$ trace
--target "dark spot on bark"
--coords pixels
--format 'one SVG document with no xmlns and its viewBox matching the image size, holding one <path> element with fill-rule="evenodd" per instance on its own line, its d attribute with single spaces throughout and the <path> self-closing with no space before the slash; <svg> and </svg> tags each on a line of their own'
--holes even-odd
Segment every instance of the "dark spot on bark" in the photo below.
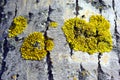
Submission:
<svg viewBox="0 0 120 80">
<path fill-rule="evenodd" d="M 34 14 L 30 12 L 29 13 L 29 17 L 31 20 L 34 16 Z"/>
</svg>

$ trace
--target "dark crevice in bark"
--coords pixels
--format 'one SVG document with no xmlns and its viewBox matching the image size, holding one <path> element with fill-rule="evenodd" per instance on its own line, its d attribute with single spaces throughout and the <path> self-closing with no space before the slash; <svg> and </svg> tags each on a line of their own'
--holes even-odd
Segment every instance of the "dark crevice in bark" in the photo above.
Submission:
<svg viewBox="0 0 120 80">
<path fill-rule="evenodd" d="M 102 77 L 101 77 L 103 73 L 104 75 L 104 73 L 101 67 L 100 61 L 102 54 L 100 52 L 98 55 L 98 68 L 97 69 L 98 73 L 97 80 L 101 80 L 101 78 L 104 78 Z"/>
<path fill-rule="evenodd" d="M 54 80 L 52 72 L 52 68 L 53 68 L 52 62 L 50 56 L 50 52 L 48 50 L 47 54 L 47 58 L 48 70 L 48 80 Z"/>
<path fill-rule="evenodd" d="M 7 2 L 7 0 L 0 0 L 0 7 L 4 6 Z"/>
<path fill-rule="evenodd" d="M 15 3 L 15 13 L 13 18 L 15 18 L 17 15 L 17 3 Z"/>
<path fill-rule="evenodd" d="M 114 0 L 112 0 L 112 7 L 114 11 L 115 9 L 115 4 Z"/>
<path fill-rule="evenodd" d="M 98 55 L 98 66 L 97 70 L 98 74 L 97 76 L 97 80 L 100 80 L 105 79 L 106 76 L 101 67 L 101 63 L 100 62 L 102 61 L 100 61 L 102 54 L 100 52 Z M 97 9 L 99 9 L 99 12 L 102 16 L 102 9 L 106 6 L 103 0 L 99 0 L 100 5 L 98 6 L 101 7 Z"/>
<path fill-rule="evenodd" d="M 106 5 L 104 1 L 103 0 L 99 0 L 99 2 L 102 7 L 106 7 Z"/>
<path fill-rule="evenodd" d="M 28 23 L 30 23 L 31 20 L 32 22 L 32 20 L 34 16 L 35 15 L 31 12 L 28 13 L 29 17 Z"/>
<path fill-rule="evenodd" d="M 73 49 L 71 44 L 69 42 L 70 53 L 71 57 L 73 54 Z"/>
<path fill-rule="evenodd" d="M 99 11 L 102 15 L 102 9 L 100 7 Z"/>
<path fill-rule="evenodd" d="M 97 71 L 98 73 L 97 80 L 107 80 L 107 79 L 110 75 L 106 73 L 103 71 L 101 66 L 100 61 L 102 54 L 100 52 L 98 55 L 98 66 Z"/>
<path fill-rule="evenodd" d="M 72 57 L 73 53 L 73 49 L 70 48 L 70 54 Z"/>
<path fill-rule="evenodd" d="M 86 80 L 86 79 L 88 75 L 87 76 L 87 72 L 83 67 L 81 63 L 80 65 L 80 69 L 78 79 L 81 80 Z"/>
<path fill-rule="evenodd" d="M 77 17 L 79 13 L 79 9 L 78 0 L 76 0 L 76 9 L 75 7 L 76 13 L 76 15 Z"/>
<path fill-rule="evenodd" d="M 6 37 L 5 38 L 3 45 L 3 51 L 4 51 L 2 56 L 3 56 L 2 62 L 1 66 L 2 64 L 1 68 L 0 73 L 0 80 L 3 80 L 1 79 L 2 75 L 6 69 L 6 64 L 5 60 L 9 51 L 8 41 Z"/>
<path fill-rule="evenodd" d="M 98 8 L 101 14 L 103 9 L 104 10 L 105 10 L 111 7 L 110 5 L 106 5 L 104 1 L 105 0 L 92 0 L 90 1 L 93 7 L 94 6 L 97 10 Z M 88 1 L 88 3 L 89 3 L 89 2 Z"/>
<path fill-rule="evenodd" d="M 0 80 L 2 80 L 2 78 L 1 78 L 3 74 L 6 69 L 6 64 L 5 60 L 8 52 L 9 51 L 7 38 L 6 37 L 4 38 L 4 36 L 0 36 L 2 37 L 3 37 L 2 42 L 4 43 L 1 43 L 0 49 L 2 53 L 2 49 L 3 51 L 2 57 L 4 57 L 2 59 L 0 73 Z M 7 3 L 7 0 L 0 0 L 0 25 L 3 25 L 1 26 L 0 27 L 1 30 L 0 31 L 2 31 L 2 29 L 5 29 L 1 27 L 3 26 L 4 28 L 3 24 L 5 23 L 6 24 L 5 20 L 6 14 L 4 12 L 4 7 Z M 4 34 L 3 33 L 1 34 L 0 32 L 0 35 Z M 3 42 L 3 40 L 4 40 L 4 41 Z"/>
<path fill-rule="evenodd" d="M 51 52 L 47 51 L 47 58 L 46 59 L 48 67 L 47 69 L 48 71 L 48 80 L 54 80 L 54 78 L 52 73 L 52 69 L 53 67 L 50 55 L 50 53 Z M 44 33 L 44 35 L 45 39 L 49 38 L 47 36 L 47 31 L 49 28 L 49 22 L 51 21 L 50 16 L 52 10 L 51 6 L 49 6 L 48 15 L 46 23 L 46 29 Z M 46 45 L 45 48 L 46 50 Z"/>
<path fill-rule="evenodd" d="M 101 3 L 100 7 L 104 6 L 103 5 L 103 1 L 101 0 L 99 0 L 100 5 Z M 101 15 L 102 13 L 102 8 L 99 8 L 99 11 Z"/>
<path fill-rule="evenodd" d="M 70 56 L 74 55 L 73 54 L 73 46 L 69 43 L 70 52 Z"/>
<path fill-rule="evenodd" d="M 98 70 L 97 68 L 98 72 L 102 72 L 103 74 L 103 71 L 100 64 L 100 60 L 102 55 L 100 52 L 98 55 Z"/>
<path fill-rule="evenodd" d="M 8 0 L 0 0 L 0 24 L 5 18 L 6 14 L 4 12 L 4 6 L 6 5 L 7 1 Z"/>
<path fill-rule="evenodd" d="M 40 1 L 41 0 L 36 0 L 36 3 L 39 3 Z"/>
<path fill-rule="evenodd" d="M 120 51 L 118 47 L 119 45 L 118 46 L 119 42 L 120 37 L 119 34 L 117 30 L 117 21 L 116 23 L 117 17 L 117 13 L 115 9 L 115 0 L 112 0 L 112 7 L 114 11 L 115 17 L 114 21 L 115 27 L 115 31 L 116 43 L 116 49 L 119 61 L 118 59 L 119 65 L 120 63 Z M 119 75 L 120 75 L 120 74 L 119 73 Z"/>
<path fill-rule="evenodd" d="M 119 34 L 117 30 L 117 24 L 116 20 L 114 20 L 115 26 L 115 30 L 116 42 L 116 49 L 119 61 L 118 59 L 119 65 L 120 63 L 120 49 L 118 48 L 119 44 L 120 36 L 116 34 Z M 115 12 L 116 18 L 117 20 L 117 16 Z"/>
<path fill-rule="evenodd" d="M 49 17 L 52 11 L 53 11 L 55 10 L 50 7 L 52 6 L 49 6 L 48 17 Z"/>
<path fill-rule="evenodd" d="M 76 17 L 79 15 L 79 9 L 78 0 L 76 0 L 76 6 L 75 8 L 76 14 L 75 13 Z M 69 42 L 70 53 L 71 57 L 73 54 L 73 47 Z M 76 27 L 76 23 L 75 21 L 75 25 Z"/>
</svg>

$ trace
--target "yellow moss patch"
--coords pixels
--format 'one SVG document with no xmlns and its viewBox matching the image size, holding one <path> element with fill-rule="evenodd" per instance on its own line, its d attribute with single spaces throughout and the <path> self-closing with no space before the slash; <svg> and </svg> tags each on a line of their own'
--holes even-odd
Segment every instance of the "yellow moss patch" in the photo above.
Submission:
<svg viewBox="0 0 120 80">
<path fill-rule="evenodd" d="M 22 56 L 24 59 L 35 60 L 40 60 L 44 58 L 46 56 L 47 52 L 47 51 L 52 50 L 52 49 L 54 45 L 52 41 L 50 40 L 45 40 L 44 35 L 43 37 L 42 33 L 38 32 L 33 32 L 35 33 L 30 34 L 24 41 L 21 48 L 21 52 Z M 47 50 L 45 48 L 46 46 Z"/>
<path fill-rule="evenodd" d="M 56 22 L 51 22 L 50 21 L 49 26 L 55 28 L 58 26 L 58 23 Z"/>
<path fill-rule="evenodd" d="M 22 33 L 27 26 L 27 19 L 22 16 L 17 16 L 19 17 L 14 18 L 13 23 L 10 27 L 8 31 L 9 32 L 8 37 L 11 37 L 9 38 L 14 37 Z"/>
<path fill-rule="evenodd" d="M 109 30 L 110 26 L 110 24 L 103 16 L 99 15 L 93 15 L 92 17 L 91 15 L 89 22 L 86 22 L 85 20 L 75 17 L 76 18 L 72 18 L 66 21 L 63 26 L 62 29 L 65 35 L 67 40 L 70 45 L 70 47 L 77 51 L 89 52 L 87 53 L 92 54 L 97 52 L 101 52 L 101 53 L 105 52 L 109 52 L 112 48 L 112 38 Z"/>
</svg>

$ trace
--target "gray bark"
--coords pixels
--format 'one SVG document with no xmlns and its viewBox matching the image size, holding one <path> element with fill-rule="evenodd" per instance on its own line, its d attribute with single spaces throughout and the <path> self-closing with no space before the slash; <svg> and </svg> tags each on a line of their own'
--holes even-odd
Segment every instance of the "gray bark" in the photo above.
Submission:
<svg viewBox="0 0 120 80">
<path fill-rule="evenodd" d="M 119 6 L 120 4 L 120 0 L 0 0 L 0 80 L 120 80 L 120 10 Z M 111 52 L 108 52 L 101 55 L 102 54 L 96 54 L 90 55 L 87 53 L 79 51 L 75 51 L 71 49 L 67 43 L 66 39 L 63 32 L 61 28 L 63 25 L 65 20 L 76 16 L 81 17 L 85 14 L 85 18 L 87 21 L 92 14 L 101 14 L 109 21 L 111 25 L 110 30 L 112 35 L 113 43 L 113 48 Z M 47 36 L 52 38 L 55 40 L 53 40 L 55 44 L 54 48 L 43 60 L 39 61 L 24 60 L 21 56 L 20 48 L 23 42 L 22 38 L 24 38 L 34 31 L 44 32 L 47 32 Z M 28 26 L 22 34 L 18 35 L 18 37 L 19 41 L 16 41 L 13 37 L 12 39 L 7 37 L 8 32 L 7 32 L 14 18 L 20 15 L 24 16 L 28 18 Z M 46 27 L 48 20 L 48 16 L 50 20 L 55 21 L 59 24 L 57 28 L 50 28 L 46 31 Z M 16 77 L 13 79 L 14 75 Z"/>
</svg>

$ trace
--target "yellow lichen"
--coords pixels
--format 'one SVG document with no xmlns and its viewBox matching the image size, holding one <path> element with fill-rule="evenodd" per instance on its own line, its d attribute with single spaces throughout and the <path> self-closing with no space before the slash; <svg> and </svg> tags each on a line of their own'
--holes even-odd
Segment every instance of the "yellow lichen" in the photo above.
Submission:
<svg viewBox="0 0 120 80">
<path fill-rule="evenodd" d="M 77 77 L 76 78 L 74 75 L 73 80 L 78 80 Z"/>
<path fill-rule="evenodd" d="M 27 19 L 22 16 L 17 16 L 19 17 L 14 18 L 13 22 L 8 31 L 8 37 L 11 37 L 9 38 L 14 37 L 22 33 L 27 26 Z"/>
<path fill-rule="evenodd" d="M 89 22 L 86 22 L 85 20 L 75 17 L 76 18 L 72 18 L 66 21 L 63 26 L 62 29 L 66 37 L 67 41 L 70 45 L 71 48 L 78 51 L 89 52 L 87 53 L 92 54 L 98 52 L 102 53 L 105 52 L 109 52 L 112 48 L 112 38 L 109 30 L 110 26 L 110 24 L 103 16 L 99 15 L 92 15 L 90 18 Z"/>
<path fill-rule="evenodd" d="M 50 39 L 49 39 L 45 41 L 46 49 L 46 50 L 51 51 L 53 49 L 54 45 L 53 41 Z"/>
<path fill-rule="evenodd" d="M 20 50 L 21 50 L 22 57 L 25 59 L 34 60 L 40 60 L 44 58 L 46 56 L 47 52 L 47 51 L 52 50 L 52 49 L 54 45 L 55 44 L 51 41 L 53 40 L 46 40 L 42 34 L 43 33 L 37 32 L 33 32 L 35 33 L 30 34 L 24 41 Z M 45 49 L 46 46 L 47 49 Z"/>
<path fill-rule="evenodd" d="M 53 21 L 49 23 L 49 26 L 55 28 L 58 26 L 58 23 Z"/>
</svg>

